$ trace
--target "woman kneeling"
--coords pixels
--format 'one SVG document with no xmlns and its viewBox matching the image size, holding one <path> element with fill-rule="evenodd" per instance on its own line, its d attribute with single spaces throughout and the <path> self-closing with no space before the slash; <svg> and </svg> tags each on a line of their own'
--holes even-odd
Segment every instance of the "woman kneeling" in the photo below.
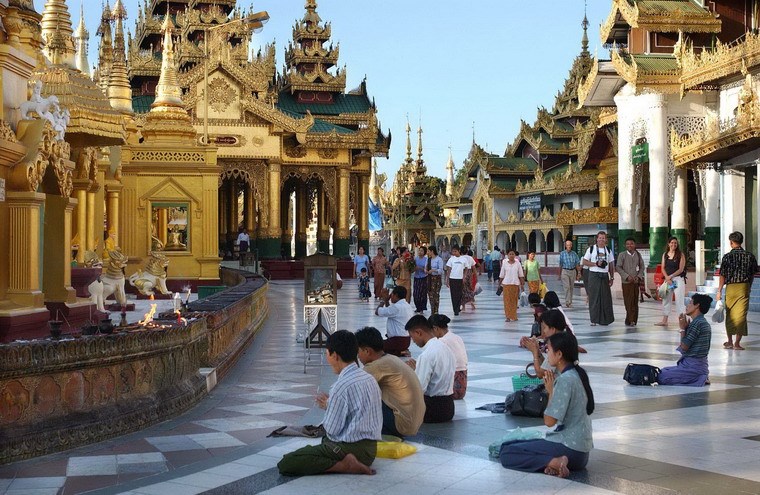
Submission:
<svg viewBox="0 0 760 495">
<path fill-rule="evenodd" d="M 502 464 L 506 468 L 529 472 L 542 471 L 547 474 L 566 478 L 570 471 L 585 469 L 592 446 L 592 426 L 590 416 L 594 410 L 594 399 L 586 371 L 578 365 L 578 345 L 575 336 L 566 332 L 558 332 L 548 338 L 547 357 L 550 364 L 562 372 L 556 379 L 552 373 L 545 373 L 544 382 L 550 398 L 544 416 L 544 423 L 550 427 L 558 425 L 554 431 L 548 433 L 545 440 L 537 440 L 506 442 L 501 446 L 499 457 Z"/>
</svg>

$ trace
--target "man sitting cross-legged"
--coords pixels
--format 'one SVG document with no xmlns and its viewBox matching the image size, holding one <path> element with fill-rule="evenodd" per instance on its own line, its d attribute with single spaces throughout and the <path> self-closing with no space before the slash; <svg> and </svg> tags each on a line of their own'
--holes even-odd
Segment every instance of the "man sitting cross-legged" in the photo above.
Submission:
<svg viewBox="0 0 760 495">
<path fill-rule="evenodd" d="M 424 423 L 438 423 L 450 421 L 455 413 L 453 394 L 454 378 L 456 367 L 454 355 L 447 345 L 436 337 L 433 332 L 433 328 L 425 317 L 421 315 L 414 315 L 405 326 L 415 344 L 424 350 L 417 360 L 410 360 L 406 363 L 415 370 L 423 390 L 426 409 Z"/>
<path fill-rule="evenodd" d="M 277 465 L 281 474 L 291 476 L 313 475 L 328 473 L 375 474 L 370 467 L 376 456 L 377 441 L 381 439 L 382 415 L 380 390 L 374 378 L 359 368 L 356 362 L 358 347 L 355 335 L 345 330 L 338 330 L 326 339 L 326 358 L 334 373 L 340 375 L 330 390 L 330 395 L 320 394 L 317 398 L 318 405 L 326 410 L 323 424 L 326 434 L 320 445 L 304 447 L 285 455 Z"/>
<path fill-rule="evenodd" d="M 667 385 L 703 386 L 708 384 L 709 369 L 708 364 L 708 357 L 711 341 L 711 326 L 704 316 L 709 310 L 713 299 L 707 294 L 694 294 L 685 309 L 686 313 L 679 315 L 680 337 L 680 344 L 677 349 L 682 355 L 675 366 L 663 368 L 658 378 L 659 385 Z M 691 322 L 686 318 L 691 317 Z"/>
<path fill-rule="evenodd" d="M 415 435 L 423 421 L 426 408 L 422 388 L 414 371 L 399 358 L 393 355 L 387 354 L 383 351 L 383 340 L 379 330 L 373 327 L 364 327 L 356 333 L 359 349 L 358 356 L 364 366 L 364 370 L 376 379 L 380 387 L 382 400 L 383 422 L 382 433 L 401 437 Z"/>
</svg>

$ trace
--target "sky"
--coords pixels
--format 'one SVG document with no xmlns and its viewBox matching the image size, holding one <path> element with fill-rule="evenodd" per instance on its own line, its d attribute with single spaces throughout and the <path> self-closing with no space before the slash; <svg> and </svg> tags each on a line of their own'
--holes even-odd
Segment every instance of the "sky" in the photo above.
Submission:
<svg viewBox="0 0 760 495">
<path fill-rule="evenodd" d="M 445 167 L 450 149 L 456 167 L 461 167 L 474 139 L 488 151 L 502 155 L 519 131 L 521 118 L 533 124 L 539 105 L 551 109 L 556 94 L 563 86 L 574 58 L 580 53 L 584 0 L 475 0 L 468 2 L 448 0 L 318 0 L 318 13 L 323 20 L 332 23 L 332 41 L 340 43 L 340 65 L 347 68 L 347 90 L 357 87 L 366 75 L 369 94 L 376 102 L 383 132 L 391 131 L 393 138 L 389 159 L 377 158 L 378 171 L 388 173 L 389 181 L 405 157 L 407 118 L 413 127 L 412 148 L 416 159 L 418 125 L 423 128 L 423 155 L 429 174 L 445 178 Z M 254 47 L 275 41 L 279 68 L 283 65 L 285 48 L 292 37 L 293 23 L 304 15 L 304 0 L 242 0 L 237 3 L 242 9 L 267 10 L 271 18 L 262 32 L 254 36 Z M 599 27 L 611 10 L 612 0 L 587 0 L 590 51 L 608 59 L 608 51 L 600 46 Z M 91 37 L 88 57 L 91 66 L 97 61 L 97 39 L 95 35 L 101 12 L 101 0 L 85 0 L 85 21 Z M 139 0 L 122 0 L 129 16 L 125 26 L 133 33 Z M 80 0 L 67 0 L 75 28 L 79 20 Z M 35 0 L 37 11 L 42 12 L 43 0 Z"/>
</svg>

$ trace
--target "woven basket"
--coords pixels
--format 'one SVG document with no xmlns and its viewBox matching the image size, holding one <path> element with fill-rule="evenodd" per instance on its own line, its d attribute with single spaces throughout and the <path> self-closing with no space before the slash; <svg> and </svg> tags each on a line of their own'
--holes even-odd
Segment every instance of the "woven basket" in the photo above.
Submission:
<svg viewBox="0 0 760 495">
<path fill-rule="evenodd" d="M 543 383 L 541 378 L 533 378 L 522 372 L 519 376 L 513 376 L 512 379 L 513 390 L 517 391 L 527 386 L 533 385 L 537 385 Z"/>
</svg>

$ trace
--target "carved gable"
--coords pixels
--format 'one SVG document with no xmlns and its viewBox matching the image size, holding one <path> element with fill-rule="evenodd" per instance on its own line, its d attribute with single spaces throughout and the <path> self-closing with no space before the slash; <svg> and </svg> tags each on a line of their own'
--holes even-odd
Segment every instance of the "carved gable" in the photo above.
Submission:
<svg viewBox="0 0 760 495">
<path fill-rule="evenodd" d="M 241 91 L 242 85 L 234 79 L 224 70 L 218 69 L 209 74 L 208 80 L 208 118 L 238 121 L 242 118 L 241 95 Z M 195 92 L 198 96 L 195 102 L 195 113 L 201 120 L 204 116 L 205 101 L 204 100 L 205 84 L 203 78 L 195 83 Z"/>
</svg>

